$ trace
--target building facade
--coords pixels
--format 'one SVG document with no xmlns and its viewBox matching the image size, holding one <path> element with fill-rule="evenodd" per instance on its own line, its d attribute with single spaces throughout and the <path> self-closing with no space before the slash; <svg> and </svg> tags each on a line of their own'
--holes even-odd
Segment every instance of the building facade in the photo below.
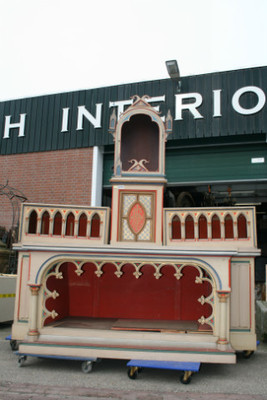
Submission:
<svg viewBox="0 0 267 400">
<path fill-rule="evenodd" d="M 169 109 L 173 117 L 173 130 L 166 145 L 166 173 L 167 183 L 164 192 L 164 205 L 173 207 L 255 205 L 257 212 L 257 226 L 258 244 L 263 254 L 258 260 L 258 281 L 264 280 L 263 273 L 267 252 L 266 246 L 267 240 L 267 146 L 266 142 L 267 124 L 266 101 L 267 79 L 267 67 L 182 77 L 179 84 L 169 79 L 121 85 L 117 86 L 8 101 L 0 103 L 0 184 L 4 185 L 8 181 L 9 185 L 23 193 L 28 202 L 105 206 L 111 206 L 111 179 L 114 173 L 114 145 L 112 136 L 108 132 L 110 115 L 114 112 L 117 118 L 132 104 L 132 95 L 150 95 L 149 103 L 159 111 L 164 122 Z M 8 196 L 1 196 L 0 225 L 9 229 L 12 224 L 12 205 Z"/>
</svg>

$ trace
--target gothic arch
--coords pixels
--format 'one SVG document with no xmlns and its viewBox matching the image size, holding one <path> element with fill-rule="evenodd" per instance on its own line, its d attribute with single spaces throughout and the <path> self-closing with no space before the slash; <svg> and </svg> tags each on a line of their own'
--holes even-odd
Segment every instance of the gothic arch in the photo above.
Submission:
<svg viewBox="0 0 267 400">
<path fill-rule="evenodd" d="M 39 279 L 43 285 L 43 297 L 42 302 L 43 306 L 42 315 L 42 325 L 46 321 L 50 321 L 67 316 L 67 312 L 64 308 L 64 304 L 67 304 L 68 299 L 64 297 L 68 291 L 64 285 L 67 285 L 67 281 L 64 282 L 64 274 L 61 268 L 69 269 L 68 276 L 71 269 L 71 274 L 77 282 L 84 273 L 90 271 L 90 275 L 96 281 L 102 277 L 107 280 L 106 274 L 108 273 L 116 283 L 120 282 L 116 278 L 124 278 L 124 274 L 132 276 L 132 282 L 136 285 L 143 283 L 142 276 L 145 277 L 149 267 L 153 285 L 157 286 L 157 280 L 162 285 L 161 279 L 165 279 L 167 274 L 170 278 L 172 276 L 171 282 L 182 282 L 188 274 L 188 268 L 194 269 L 196 273 L 191 276 L 195 276 L 193 284 L 199 286 L 208 282 L 208 286 L 210 285 L 211 289 L 209 295 L 202 294 L 197 300 L 203 307 L 210 306 L 211 311 L 210 315 L 199 315 L 198 321 L 200 325 L 209 326 L 214 330 L 214 310 L 215 294 L 219 287 L 218 277 L 214 276 L 212 270 L 205 264 L 191 260 L 175 263 L 167 261 L 159 263 L 153 263 L 145 261 L 141 262 L 133 261 L 103 261 L 84 259 L 76 260 L 68 258 L 50 260 L 50 263 L 44 264 L 39 274 Z M 57 281 L 52 286 L 48 282 L 51 277 Z M 61 302 L 56 303 L 56 300 L 60 297 L 59 293 L 61 290 Z M 78 296 L 85 296 L 79 288 Z M 130 264 L 131 273 L 127 269 Z M 53 308 L 52 304 L 60 304 Z M 87 314 L 83 309 L 82 313 Z M 59 290 L 56 285 L 59 285 Z"/>
</svg>

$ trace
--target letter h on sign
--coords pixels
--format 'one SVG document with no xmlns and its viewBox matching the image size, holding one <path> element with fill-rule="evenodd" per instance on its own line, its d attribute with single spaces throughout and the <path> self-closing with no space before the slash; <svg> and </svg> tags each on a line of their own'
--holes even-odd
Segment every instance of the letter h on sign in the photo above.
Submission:
<svg viewBox="0 0 267 400">
<path fill-rule="evenodd" d="M 18 137 L 24 137 L 26 114 L 20 114 L 20 121 L 16 123 L 11 123 L 11 116 L 5 116 L 5 126 L 3 139 L 5 139 L 9 138 L 10 129 L 14 129 L 18 127 L 19 131 Z"/>
</svg>

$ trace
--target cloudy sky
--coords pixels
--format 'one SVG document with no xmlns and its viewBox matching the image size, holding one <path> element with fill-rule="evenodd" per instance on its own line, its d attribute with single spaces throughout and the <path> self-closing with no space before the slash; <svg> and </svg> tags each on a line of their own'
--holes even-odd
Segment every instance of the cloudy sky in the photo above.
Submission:
<svg viewBox="0 0 267 400">
<path fill-rule="evenodd" d="M 168 78 L 165 66 L 165 60 L 177 59 L 182 76 L 192 75 L 257 66 L 267 66 L 266 42 L 267 38 L 267 0 L 261 0 L 27 0 L 0 0 L 0 101 L 33 96 L 141 81 Z"/>
</svg>

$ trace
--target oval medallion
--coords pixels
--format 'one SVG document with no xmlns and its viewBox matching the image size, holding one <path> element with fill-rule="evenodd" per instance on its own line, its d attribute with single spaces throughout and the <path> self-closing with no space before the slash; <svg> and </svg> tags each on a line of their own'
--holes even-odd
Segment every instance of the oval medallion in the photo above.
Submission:
<svg viewBox="0 0 267 400">
<path fill-rule="evenodd" d="M 136 235 L 139 233 L 140 233 L 144 226 L 146 221 L 146 216 L 145 211 L 141 204 L 139 203 L 135 203 L 132 207 L 129 213 L 129 215 L 128 222 L 131 229 Z"/>
</svg>

